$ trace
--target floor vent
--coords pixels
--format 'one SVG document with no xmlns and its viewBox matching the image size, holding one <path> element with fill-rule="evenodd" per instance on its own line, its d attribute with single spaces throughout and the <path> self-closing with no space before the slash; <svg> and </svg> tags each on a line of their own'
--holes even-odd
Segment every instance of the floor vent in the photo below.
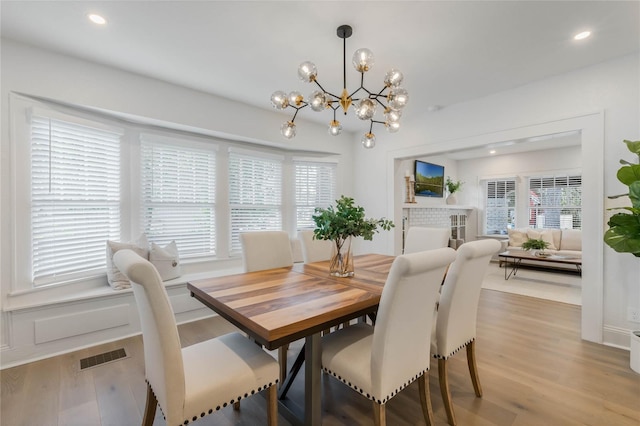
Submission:
<svg viewBox="0 0 640 426">
<path fill-rule="evenodd" d="M 108 352 L 85 358 L 80 360 L 80 369 L 82 370 L 93 367 L 103 364 L 115 361 L 119 359 L 126 358 L 127 355 L 123 347 L 116 350 Z"/>
</svg>

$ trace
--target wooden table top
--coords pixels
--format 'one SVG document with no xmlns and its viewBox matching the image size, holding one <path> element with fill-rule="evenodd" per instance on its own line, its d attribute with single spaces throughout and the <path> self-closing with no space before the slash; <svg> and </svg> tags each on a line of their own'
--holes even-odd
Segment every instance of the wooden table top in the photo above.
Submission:
<svg viewBox="0 0 640 426">
<path fill-rule="evenodd" d="M 499 253 L 499 257 L 507 258 L 532 260 L 577 265 L 582 265 L 582 261 L 581 257 L 576 256 L 572 256 L 552 255 L 547 257 L 543 257 L 537 256 L 527 251 L 523 250 L 514 250 L 510 251 Z"/>
<path fill-rule="evenodd" d="M 383 255 L 370 254 L 354 257 L 355 275 L 350 278 L 329 277 L 329 261 L 309 264 L 296 264 L 292 267 L 274 269 L 192 281 L 186 285 L 194 297 L 251 336 L 259 343 L 271 350 L 298 339 L 376 310 L 384 284 L 394 257 Z"/>
</svg>

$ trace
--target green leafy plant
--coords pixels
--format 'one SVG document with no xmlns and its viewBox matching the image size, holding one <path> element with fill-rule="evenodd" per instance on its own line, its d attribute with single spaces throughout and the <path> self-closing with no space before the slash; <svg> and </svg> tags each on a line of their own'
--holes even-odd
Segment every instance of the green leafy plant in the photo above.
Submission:
<svg viewBox="0 0 640 426">
<path fill-rule="evenodd" d="M 366 240 L 372 241 L 374 233 L 378 233 L 378 226 L 384 230 L 389 230 L 395 226 L 393 222 L 384 218 L 378 219 L 365 218 L 364 208 L 354 204 L 354 199 L 343 195 L 340 199 L 336 200 L 336 207 L 331 206 L 326 209 L 316 208 L 313 218 L 316 225 L 314 232 L 314 238 L 321 240 L 328 240 L 335 241 L 338 249 L 340 248 L 346 239 L 350 236 L 356 237 L 361 236 Z"/>
<path fill-rule="evenodd" d="M 522 249 L 525 250 L 545 250 L 549 245 L 549 243 L 541 239 L 529 239 L 522 244 Z"/>
<path fill-rule="evenodd" d="M 451 194 L 452 194 L 460 190 L 464 182 L 460 181 L 452 181 L 448 175 L 445 184 L 447 191 Z"/>
<path fill-rule="evenodd" d="M 628 186 L 628 192 L 624 194 L 609 197 L 610 199 L 628 196 L 631 202 L 631 206 L 616 208 L 627 210 L 629 213 L 617 213 L 612 216 L 608 222 L 609 228 L 604 235 L 604 242 L 616 251 L 623 253 L 630 253 L 637 257 L 640 257 L 640 141 L 635 141 L 623 140 L 629 150 L 637 156 L 637 164 L 620 159 L 620 164 L 624 165 L 617 171 L 617 177 L 620 182 Z"/>
</svg>

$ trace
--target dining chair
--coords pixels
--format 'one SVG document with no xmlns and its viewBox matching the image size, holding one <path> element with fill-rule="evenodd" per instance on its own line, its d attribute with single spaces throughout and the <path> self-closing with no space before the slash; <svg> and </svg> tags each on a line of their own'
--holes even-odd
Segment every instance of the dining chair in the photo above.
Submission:
<svg viewBox="0 0 640 426">
<path fill-rule="evenodd" d="M 414 253 L 420 251 L 430 250 L 449 246 L 449 241 L 451 232 L 449 228 L 443 228 L 425 227 L 413 226 L 408 229 L 405 241 L 404 249 L 404 253 Z"/>
<path fill-rule="evenodd" d="M 229 405 L 239 408 L 240 400 L 263 390 L 267 390 L 267 425 L 277 425 L 277 387 L 279 370 L 277 361 L 257 345 L 239 333 L 232 333 L 181 348 L 175 317 L 165 288 L 158 272 L 151 263 L 129 249 L 117 251 L 113 260 L 118 269 L 131 281 L 142 329 L 147 389 L 146 405 L 142 425 L 149 426 L 153 424 L 156 408 L 159 404 L 168 426 L 185 425 Z"/>
<path fill-rule="evenodd" d="M 496 253 L 500 250 L 501 244 L 497 240 L 487 239 L 463 243 L 457 251 L 455 260 L 448 269 L 441 292 L 434 333 L 432 332 L 432 346 L 431 350 L 434 357 L 438 359 L 438 368 L 440 387 L 448 420 L 451 425 L 456 425 L 456 420 L 452 404 L 447 373 L 448 359 L 462 349 L 466 348 L 468 367 L 476 396 L 481 398 L 482 394 L 476 361 L 475 350 L 477 312 L 482 283 L 491 258 Z"/>
<path fill-rule="evenodd" d="M 322 338 L 322 370 L 335 377 L 373 402 L 375 425 L 386 425 L 385 403 L 414 381 L 419 380 L 420 399 L 424 418 L 428 426 L 433 423 L 428 381 L 431 333 L 436 301 L 444 270 L 455 259 L 455 251 L 449 247 L 398 256 L 393 262 L 382 292 L 375 326 L 361 323 L 331 333 Z"/>
<path fill-rule="evenodd" d="M 240 233 L 240 238 L 242 249 L 242 253 L 243 267 L 245 272 L 249 272 L 293 266 L 293 256 L 289 234 L 285 231 L 254 231 L 248 232 Z M 280 383 L 283 383 L 287 373 L 287 356 L 289 345 L 286 344 L 278 348 L 278 357 L 280 368 Z"/>
<path fill-rule="evenodd" d="M 301 244 L 303 259 L 305 263 L 309 263 L 321 261 L 329 260 L 331 255 L 332 243 L 330 240 L 322 240 L 314 239 L 314 234 L 312 230 L 304 230 L 298 232 L 298 238 Z"/>
</svg>

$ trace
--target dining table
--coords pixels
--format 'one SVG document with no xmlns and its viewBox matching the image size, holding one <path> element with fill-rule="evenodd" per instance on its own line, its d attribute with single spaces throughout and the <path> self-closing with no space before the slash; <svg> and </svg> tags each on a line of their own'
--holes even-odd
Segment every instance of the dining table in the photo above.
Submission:
<svg viewBox="0 0 640 426">
<path fill-rule="evenodd" d="M 309 263 L 297 263 L 293 266 L 190 281 L 187 286 L 192 296 L 230 322 L 267 350 L 272 350 L 304 338 L 304 346 L 286 378 L 279 388 L 279 412 L 293 424 L 301 424 L 313 426 L 321 424 L 321 336 L 324 331 L 357 318 L 375 314 L 388 273 L 395 257 L 381 254 L 354 255 L 355 274 L 351 277 L 334 277 L 329 274 L 329 261 Z M 304 396 L 302 405 L 286 393 L 302 365 L 304 365 Z"/>
</svg>

